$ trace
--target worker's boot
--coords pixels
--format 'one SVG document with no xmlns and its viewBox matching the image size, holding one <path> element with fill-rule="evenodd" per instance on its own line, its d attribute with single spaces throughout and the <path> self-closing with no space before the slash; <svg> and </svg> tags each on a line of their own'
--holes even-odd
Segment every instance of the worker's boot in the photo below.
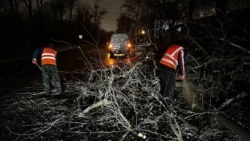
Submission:
<svg viewBox="0 0 250 141">
<path fill-rule="evenodd" d="M 47 90 L 45 90 L 45 97 L 50 97 L 50 92 Z"/>
</svg>

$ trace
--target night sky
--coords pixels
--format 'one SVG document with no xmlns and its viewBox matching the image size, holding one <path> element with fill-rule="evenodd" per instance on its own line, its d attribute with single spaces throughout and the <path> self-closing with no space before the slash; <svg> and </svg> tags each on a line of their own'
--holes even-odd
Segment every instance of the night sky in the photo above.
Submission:
<svg viewBox="0 0 250 141">
<path fill-rule="evenodd" d="M 105 8 L 108 12 L 104 17 L 102 21 L 102 26 L 105 30 L 109 31 L 111 30 L 115 31 L 117 27 L 116 25 L 116 21 L 120 14 L 121 7 L 123 4 L 125 0 L 102 0 L 100 4 L 102 8 Z M 86 2 L 92 5 L 94 4 L 95 0 L 86 0 L 83 2 Z"/>
</svg>

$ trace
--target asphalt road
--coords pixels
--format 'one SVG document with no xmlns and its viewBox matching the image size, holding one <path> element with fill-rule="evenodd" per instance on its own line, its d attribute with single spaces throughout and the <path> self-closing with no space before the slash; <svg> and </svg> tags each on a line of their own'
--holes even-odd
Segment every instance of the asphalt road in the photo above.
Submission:
<svg viewBox="0 0 250 141">
<path fill-rule="evenodd" d="M 58 52 L 58 61 L 57 59 L 58 68 L 61 78 L 68 74 L 72 72 L 79 71 L 85 71 L 91 69 L 91 67 L 109 67 L 113 65 L 121 63 L 121 62 L 130 63 L 134 61 L 134 57 L 130 58 L 124 57 L 114 58 L 110 58 L 109 54 L 106 49 L 97 49 L 96 47 L 92 47 L 82 46 L 80 50 L 78 47 L 72 49 L 62 50 Z M 14 58 L 10 58 L 6 60 L 1 60 L 0 65 L 1 63 L 0 76 L 0 91 L 1 95 L 10 93 L 19 89 L 23 87 L 33 87 L 40 84 L 42 80 L 41 76 L 41 72 L 37 66 L 31 63 L 32 58 L 32 54 L 29 54 L 23 57 Z"/>
<path fill-rule="evenodd" d="M 17 90 L 23 87 L 32 86 L 36 85 L 36 82 L 41 81 L 41 72 L 39 68 L 35 65 L 31 63 L 32 58 L 32 54 L 26 54 L 26 56 L 14 58 L 10 58 L 3 60 L 1 60 L 0 65 L 1 63 L 0 76 L 0 88 L 1 95 L 4 94 Z M 81 55 L 80 51 L 76 48 L 77 49 L 70 49 L 58 52 L 58 68 L 60 72 L 69 71 L 71 71 L 78 68 L 78 69 L 84 66 L 84 62 L 83 64 L 80 59 Z"/>
</svg>

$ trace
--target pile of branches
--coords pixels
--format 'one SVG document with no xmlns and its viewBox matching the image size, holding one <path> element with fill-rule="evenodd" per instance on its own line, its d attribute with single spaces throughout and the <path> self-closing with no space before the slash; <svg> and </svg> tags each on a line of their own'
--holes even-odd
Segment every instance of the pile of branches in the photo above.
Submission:
<svg viewBox="0 0 250 141">
<path fill-rule="evenodd" d="M 174 103 L 163 97 L 160 93 L 160 84 L 157 64 L 154 53 L 150 51 L 137 55 L 136 63 L 128 64 L 125 63 L 121 66 L 115 65 L 109 68 L 106 67 L 92 70 L 88 73 L 87 80 L 82 81 L 75 88 L 82 91 L 77 100 L 79 111 L 78 117 L 84 118 L 93 117 L 91 131 L 100 133 L 99 139 L 105 138 L 106 134 L 102 134 L 108 127 L 108 131 L 119 133 L 119 136 L 113 137 L 118 140 L 142 139 L 173 140 L 209 140 L 224 136 L 222 132 L 218 132 L 212 131 L 214 127 L 223 129 L 224 134 L 232 134 L 226 129 L 215 121 L 214 125 L 205 120 L 215 117 L 223 117 L 222 119 L 226 121 L 227 117 L 223 116 L 217 108 L 222 106 L 229 101 L 221 100 L 220 105 L 216 107 L 215 103 L 218 98 L 212 99 L 223 92 L 223 97 L 227 97 L 229 92 L 223 89 L 229 85 L 221 83 L 228 74 L 232 74 L 235 70 L 227 72 L 223 71 L 228 65 L 218 68 L 219 62 L 213 59 L 201 58 L 196 58 L 191 55 L 188 56 L 187 71 L 187 75 L 196 77 L 191 77 L 177 92 L 184 99 L 187 92 L 192 95 L 191 102 L 191 106 L 187 108 L 187 102 L 183 101 L 179 99 L 178 104 Z M 233 134 L 230 138 L 238 139 L 239 137 Z M 228 60 L 227 56 L 223 56 L 222 61 Z M 92 102 L 86 104 L 91 98 Z M 230 60 L 229 64 L 235 60 Z M 198 120 L 202 124 L 197 124 Z M 207 68 L 211 69 L 208 72 Z M 222 75 L 221 78 L 217 76 Z"/>
<path fill-rule="evenodd" d="M 85 119 L 93 119 L 88 123 L 92 123 L 85 128 L 91 128 L 91 132 L 100 134 L 95 138 L 103 139 L 107 136 L 107 132 L 111 133 L 118 132 L 116 136 L 113 135 L 114 139 L 118 140 L 149 139 L 155 139 L 159 140 L 163 139 L 182 140 L 184 135 L 182 127 L 179 126 L 181 120 L 177 118 L 177 113 L 171 105 L 171 102 L 164 98 L 160 93 L 160 81 L 158 76 L 158 67 L 155 58 L 155 53 L 151 51 L 140 52 L 136 54 L 136 62 L 127 64 L 121 60 L 122 64 L 118 65 L 117 64 L 107 68 L 108 67 L 93 69 L 87 73 L 87 79 L 83 80 L 78 80 L 78 83 L 74 83 L 73 88 L 81 92 L 77 98 L 78 106 L 78 117 Z"/>
<path fill-rule="evenodd" d="M 123 65 L 114 65 L 108 68 L 106 67 L 96 69 L 92 69 L 87 74 L 86 79 L 80 80 L 71 87 L 81 92 L 80 93 L 77 99 L 78 107 L 78 117 L 86 120 L 85 122 L 90 123 L 84 128 L 90 130 L 88 131 L 98 136 L 89 137 L 89 139 L 104 139 L 108 136 L 116 140 L 133 140 L 135 139 L 150 140 L 154 139 L 159 140 L 202 140 L 206 140 L 206 135 L 199 135 L 199 129 L 211 124 L 205 122 L 201 125 L 193 125 L 188 122 L 193 120 L 193 119 L 202 121 L 205 117 L 214 113 L 206 112 L 197 114 L 189 108 L 185 109 L 185 105 L 180 101 L 176 104 L 162 96 L 160 93 L 160 83 L 157 63 L 155 59 L 155 53 L 151 51 L 136 54 L 136 62 L 128 64 L 121 61 Z M 115 135 L 112 133 L 118 133 Z"/>
<path fill-rule="evenodd" d="M 137 56 L 139 60 L 133 64 L 114 65 L 109 68 L 102 68 L 90 71 L 88 74 L 88 80 L 79 84 L 77 87 L 82 92 L 77 99 L 81 112 L 79 113 L 79 117 L 85 117 L 92 116 L 96 118 L 93 122 L 97 122 L 95 124 L 96 130 L 100 129 L 104 122 L 108 126 L 112 127 L 113 130 L 119 132 L 124 135 L 115 137 L 120 140 L 127 140 L 127 138 L 141 138 L 146 139 L 148 134 L 152 134 L 151 137 L 156 136 L 162 138 L 181 138 L 181 133 L 178 125 L 171 115 L 169 110 L 163 102 L 160 93 L 160 83 L 158 77 L 156 77 L 157 67 L 154 57 L 154 53 L 149 52 L 145 54 Z M 165 118 L 165 122 L 171 121 L 171 125 L 175 130 L 176 136 L 169 136 L 166 134 L 162 134 L 158 132 L 161 119 L 163 122 Z M 86 106 L 86 101 L 89 101 L 89 99 L 93 99 L 93 104 Z"/>
</svg>

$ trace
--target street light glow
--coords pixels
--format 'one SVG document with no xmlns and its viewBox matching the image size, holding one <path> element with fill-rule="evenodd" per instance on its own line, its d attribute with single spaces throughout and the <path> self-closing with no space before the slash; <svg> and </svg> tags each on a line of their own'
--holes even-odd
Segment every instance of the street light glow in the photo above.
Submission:
<svg viewBox="0 0 250 141">
<path fill-rule="evenodd" d="M 143 28 L 141 31 L 142 36 L 143 35 L 145 34 L 145 30 Z"/>
</svg>

